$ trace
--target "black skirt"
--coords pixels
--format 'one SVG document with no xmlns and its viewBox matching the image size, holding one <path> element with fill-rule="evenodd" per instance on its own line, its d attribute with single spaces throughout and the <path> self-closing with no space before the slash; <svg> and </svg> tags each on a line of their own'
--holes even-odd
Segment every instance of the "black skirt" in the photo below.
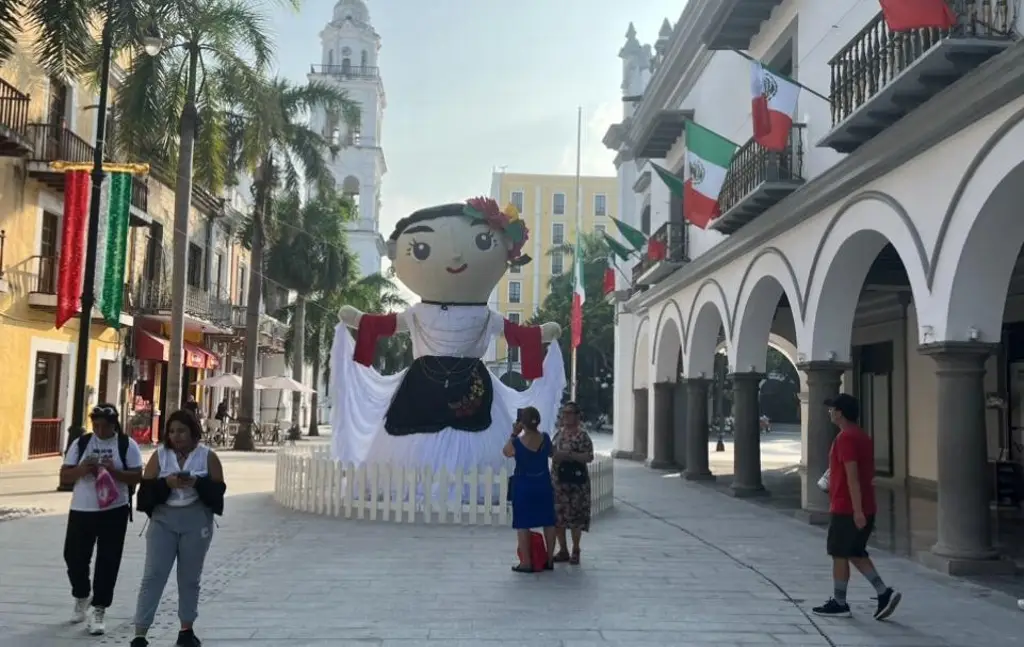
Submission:
<svg viewBox="0 0 1024 647">
<path fill-rule="evenodd" d="M 492 422 L 491 411 L 493 400 L 491 374 L 481 360 L 474 358 L 424 356 L 414 360 L 396 392 L 385 418 L 385 430 L 391 436 L 401 436 L 437 432 L 448 427 L 469 432 L 478 432 L 488 429 Z"/>
</svg>

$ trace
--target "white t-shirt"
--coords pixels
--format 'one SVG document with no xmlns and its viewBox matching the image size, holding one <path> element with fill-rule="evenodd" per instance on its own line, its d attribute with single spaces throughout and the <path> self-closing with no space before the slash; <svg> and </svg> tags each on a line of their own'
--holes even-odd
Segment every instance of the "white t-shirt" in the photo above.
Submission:
<svg viewBox="0 0 1024 647">
<path fill-rule="evenodd" d="M 165 478 L 183 471 L 187 471 L 194 477 L 201 477 L 208 476 L 208 465 L 209 447 L 199 443 L 186 458 L 183 465 L 179 464 L 177 454 L 161 445 L 157 450 L 160 469 L 159 478 Z M 183 507 L 191 504 L 198 500 L 198 494 L 194 487 L 172 489 L 166 504 L 172 507 Z"/>
<path fill-rule="evenodd" d="M 131 469 L 140 469 L 144 466 L 140 448 L 133 439 L 128 438 L 128 448 L 126 453 L 127 467 L 122 463 L 118 449 L 118 439 L 116 434 L 106 439 L 101 439 L 93 434 L 85 447 L 84 456 L 79 456 L 78 441 L 72 443 L 64 457 L 64 465 L 77 466 L 84 457 L 95 456 L 99 462 L 107 458 L 112 460 L 115 467 L 120 470 Z M 76 511 L 95 512 L 101 510 L 96 492 L 94 475 L 86 475 L 75 482 L 71 501 L 70 509 Z M 129 505 L 129 490 L 127 484 L 117 481 L 118 491 L 118 498 L 108 509 Z"/>
</svg>

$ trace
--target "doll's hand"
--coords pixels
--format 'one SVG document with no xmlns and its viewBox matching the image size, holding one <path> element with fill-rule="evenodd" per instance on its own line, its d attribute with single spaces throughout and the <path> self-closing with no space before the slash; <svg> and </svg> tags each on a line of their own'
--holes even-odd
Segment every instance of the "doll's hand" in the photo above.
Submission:
<svg viewBox="0 0 1024 647">
<path fill-rule="evenodd" d="M 540 324 L 541 334 L 541 339 L 542 343 L 549 343 L 558 339 L 561 335 L 561 328 L 557 323 L 551 322 Z"/>
<path fill-rule="evenodd" d="M 346 326 L 353 329 L 358 328 L 363 313 L 359 310 L 351 306 L 345 305 L 339 309 L 339 317 Z"/>
</svg>

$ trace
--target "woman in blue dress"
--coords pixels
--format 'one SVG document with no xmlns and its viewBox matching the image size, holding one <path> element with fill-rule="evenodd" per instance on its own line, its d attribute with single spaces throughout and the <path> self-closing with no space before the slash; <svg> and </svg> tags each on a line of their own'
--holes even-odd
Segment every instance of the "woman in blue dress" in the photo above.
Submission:
<svg viewBox="0 0 1024 647">
<path fill-rule="evenodd" d="M 534 572 L 530 547 L 530 530 L 542 527 L 547 549 L 547 561 L 544 566 L 545 570 L 552 570 L 555 539 L 555 521 L 554 492 L 551 480 L 549 464 L 552 445 L 549 435 L 539 431 L 540 415 L 535 407 L 519 409 L 519 416 L 513 427 L 513 432 L 503 451 L 504 455 L 516 459 L 512 482 L 513 526 L 517 530 L 519 564 L 511 568 L 516 572 Z"/>
</svg>

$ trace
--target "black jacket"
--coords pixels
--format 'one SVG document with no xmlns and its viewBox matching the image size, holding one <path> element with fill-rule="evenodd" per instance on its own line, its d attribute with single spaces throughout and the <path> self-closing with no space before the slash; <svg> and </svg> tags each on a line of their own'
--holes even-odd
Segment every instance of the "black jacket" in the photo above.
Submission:
<svg viewBox="0 0 1024 647">
<path fill-rule="evenodd" d="M 172 490 L 168 485 L 165 478 L 141 479 L 136 499 L 136 509 L 151 517 L 156 507 L 166 503 Z M 203 476 L 196 479 L 195 488 L 200 502 L 211 510 L 215 515 L 223 515 L 226 487 L 224 483 L 214 481 L 207 476 Z"/>
</svg>

